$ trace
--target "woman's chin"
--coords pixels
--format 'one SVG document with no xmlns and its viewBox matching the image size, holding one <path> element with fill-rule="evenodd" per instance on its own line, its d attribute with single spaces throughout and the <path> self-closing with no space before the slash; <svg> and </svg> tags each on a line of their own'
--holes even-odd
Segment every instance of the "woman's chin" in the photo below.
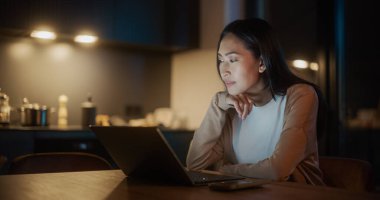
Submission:
<svg viewBox="0 0 380 200">
<path fill-rule="evenodd" d="M 240 94 L 238 91 L 227 89 L 228 94 L 235 96 L 236 95 Z"/>
</svg>

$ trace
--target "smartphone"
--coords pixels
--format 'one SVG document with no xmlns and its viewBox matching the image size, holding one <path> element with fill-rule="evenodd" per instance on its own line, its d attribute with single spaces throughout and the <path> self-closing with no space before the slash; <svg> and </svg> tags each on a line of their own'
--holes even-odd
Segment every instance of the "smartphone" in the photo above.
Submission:
<svg viewBox="0 0 380 200">
<path fill-rule="evenodd" d="M 220 182 L 209 183 L 208 185 L 210 189 L 215 190 L 221 190 L 226 191 L 243 189 L 250 188 L 259 187 L 265 184 L 267 184 L 271 182 L 271 180 L 263 179 L 242 179 L 240 180 L 232 180 Z"/>
</svg>

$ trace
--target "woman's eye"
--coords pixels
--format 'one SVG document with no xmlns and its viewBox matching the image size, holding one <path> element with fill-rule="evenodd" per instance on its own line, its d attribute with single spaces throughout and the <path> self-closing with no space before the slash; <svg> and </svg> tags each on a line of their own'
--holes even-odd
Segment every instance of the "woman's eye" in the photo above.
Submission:
<svg viewBox="0 0 380 200">
<path fill-rule="evenodd" d="M 231 59 L 229 60 L 231 64 L 232 63 L 239 61 L 236 59 Z"/>
<path fill-rule="evenodd" d="M 219 64 L 220 63 L 224 62 L 224 60 L 222 59 L 218 59 Z"/>
</svg>

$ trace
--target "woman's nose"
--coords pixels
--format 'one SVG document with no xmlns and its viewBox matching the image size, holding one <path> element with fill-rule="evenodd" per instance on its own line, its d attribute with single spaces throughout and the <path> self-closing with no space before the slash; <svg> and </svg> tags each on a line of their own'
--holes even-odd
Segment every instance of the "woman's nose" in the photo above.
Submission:
<svg viewBox="0 0 380 200">
<path fill-rule="evenodd" d="M 221 71 L 221 76 L 224 77 L 228 77 L 229 73 L 227 71 L 223 71 L 222 73 Z"/>
<path fill-rule="evenodd" d="M 231 74 L 229 70 L 223 69 L 225 70 L 222 70 L 220 71 L 221 75 L 221 77 L 225 78 L 226 77 L 227 77 Z"/>
<path fill-rule="evenodd" d="M 220 66 L 220 73 L 222 77 L 227 77 L 230 73 L 229 69 L 228 68 L 227 64 L 223 63 L 221 63 Z"/>
</svg>

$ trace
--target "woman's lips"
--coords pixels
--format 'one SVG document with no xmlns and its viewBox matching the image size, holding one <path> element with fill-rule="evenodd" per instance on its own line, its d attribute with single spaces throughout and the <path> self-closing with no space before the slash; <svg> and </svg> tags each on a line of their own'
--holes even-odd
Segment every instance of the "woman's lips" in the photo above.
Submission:
<svg viewBox="0 0 380 200">
<path fill-rule="evenodd" d="M 229 87 L 233 85 L 234 84 L 236 83 L 233 81 L 226 81 L 225 83 L 226 87 Z"/>
</svg>

